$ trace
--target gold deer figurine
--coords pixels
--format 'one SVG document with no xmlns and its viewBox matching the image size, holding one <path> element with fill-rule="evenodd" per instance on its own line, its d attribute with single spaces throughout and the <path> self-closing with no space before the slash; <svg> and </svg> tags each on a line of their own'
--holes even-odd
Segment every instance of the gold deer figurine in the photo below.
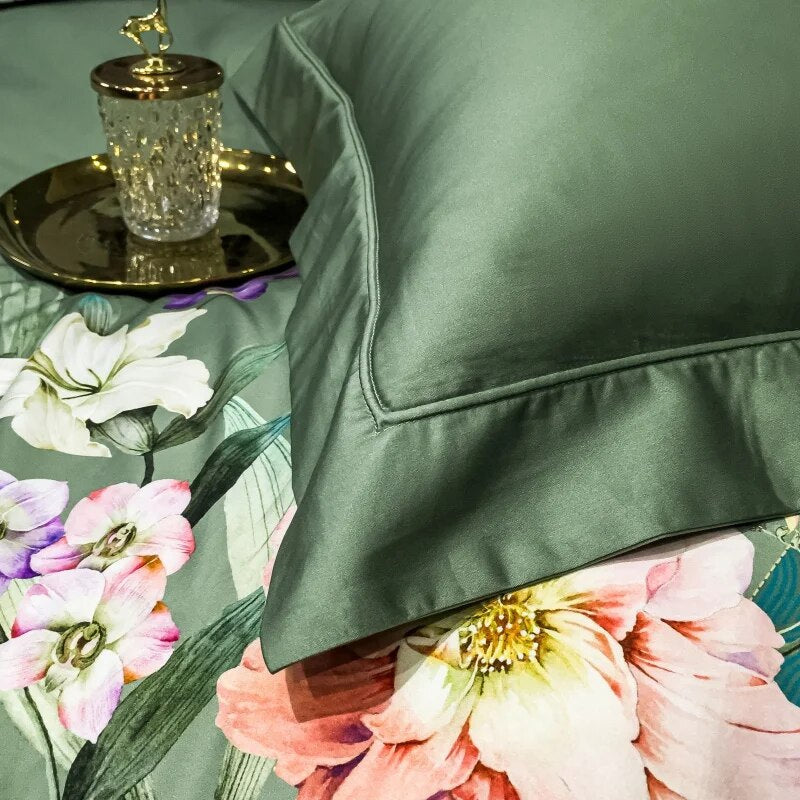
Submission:
<svg viewBox="0 0 800 800">
<path fill-rule="evenodd" d="M 167 21 L 167 0 L 157 0 L 157 7 L 151 14 L 130 17 L 119 31 L 123 35 L 132 40 L 144 53 L 146 57 L 145 65 L 135 71 L 148 72 L 167 71 L 165 61 L 159 56 L 167 51 L 173 42 L 173 36 Z M 142 34 L 155 31 L 158 35 L 158 55 L 153 55 L 142 38 Z"/>
</svg>

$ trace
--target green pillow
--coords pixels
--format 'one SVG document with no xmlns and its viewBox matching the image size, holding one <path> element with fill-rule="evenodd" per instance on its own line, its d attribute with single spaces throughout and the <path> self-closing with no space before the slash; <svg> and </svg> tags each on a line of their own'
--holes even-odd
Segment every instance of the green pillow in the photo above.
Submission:
<svg viewBox="0 0 800 800">
<path fill-rule="evenodd" d="M 552 576 L 669 535 L 786 513 L 799 507 L 800 249 L 800 9 L 794 0 L 677 0 L 661 4 L 644 0 L 325 0 L 285 21 L 232 79 L 241 99 L 294 162 L 312 201 L 292 243 L 305 280 L 288 332 L 292 371 L 295 489 L 300 506 L 275 565 L 265 618 L 264 649 L 271 670 L 330 647 Z"/>
</svg>

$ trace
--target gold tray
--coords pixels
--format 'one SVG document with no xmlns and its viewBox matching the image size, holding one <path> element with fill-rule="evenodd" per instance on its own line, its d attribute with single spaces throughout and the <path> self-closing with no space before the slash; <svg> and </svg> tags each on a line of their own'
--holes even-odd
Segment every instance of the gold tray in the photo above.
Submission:
<svg viewBox="0 0 800 800">
<path fill-rule="evenodd" d="M 75 288 L 144 292 L 159 292 L 241 279 L 265 272 L 281 270 L 293 262 L 287 241 L 307 205 L 292 165 L 283 159 L 246 150 L 224 150 L 221 160 L 223 186 L 219 221 L 215 229 L 198 239 L 176 243 L 149 242 L 129 232 L 124 224 L 115 193 L 114 181 L 105 155 L 95 155 L 51 168 L 28 178 L 0 196 L 0 251 L 14 264 L 42 278 Z"/>
</svg>

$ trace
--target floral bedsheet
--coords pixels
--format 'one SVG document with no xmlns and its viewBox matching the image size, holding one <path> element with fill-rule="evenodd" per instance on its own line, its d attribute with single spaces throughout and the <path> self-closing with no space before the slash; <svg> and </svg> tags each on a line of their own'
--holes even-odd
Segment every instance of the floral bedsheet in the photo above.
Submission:
<svg viewBox="0 0 800 800">
<path fill-rule="evenodd" d="M 272 561 L 293 513 L 287 371 L 282 332 L 297 289 L 295 270 L 230 289 L 214 289 L 147 302 L 122 296 L 67 295 L 1 266 L 0 279 L 0 797 L 33 799 L 306 800 L 764 800 L 800 797 L 800 516 L 665 544 L 515 592 L 418 627 L 357 643 L 269 675 L 256 638 Z M 576 509 L 575 524 L 591 527 Z"/>
</svg>

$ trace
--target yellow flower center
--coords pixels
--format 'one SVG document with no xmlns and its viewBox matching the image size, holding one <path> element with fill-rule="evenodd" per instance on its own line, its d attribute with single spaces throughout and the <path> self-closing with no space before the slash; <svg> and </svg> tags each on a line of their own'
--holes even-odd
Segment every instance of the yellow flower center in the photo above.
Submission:
<svg viewBox="0 0 800 800">
<path fill-rule="evenodd" d="M 537 618 L 537 612 L 526 602 L 528 593 L 510 593 L 487 603 L 458 629 L 460 656 L 460 666 L 485 674 L 496 672 L 508 672 L 515 664 L 533 661 L 537 658 L 542 630 Z"/>
</svg>

